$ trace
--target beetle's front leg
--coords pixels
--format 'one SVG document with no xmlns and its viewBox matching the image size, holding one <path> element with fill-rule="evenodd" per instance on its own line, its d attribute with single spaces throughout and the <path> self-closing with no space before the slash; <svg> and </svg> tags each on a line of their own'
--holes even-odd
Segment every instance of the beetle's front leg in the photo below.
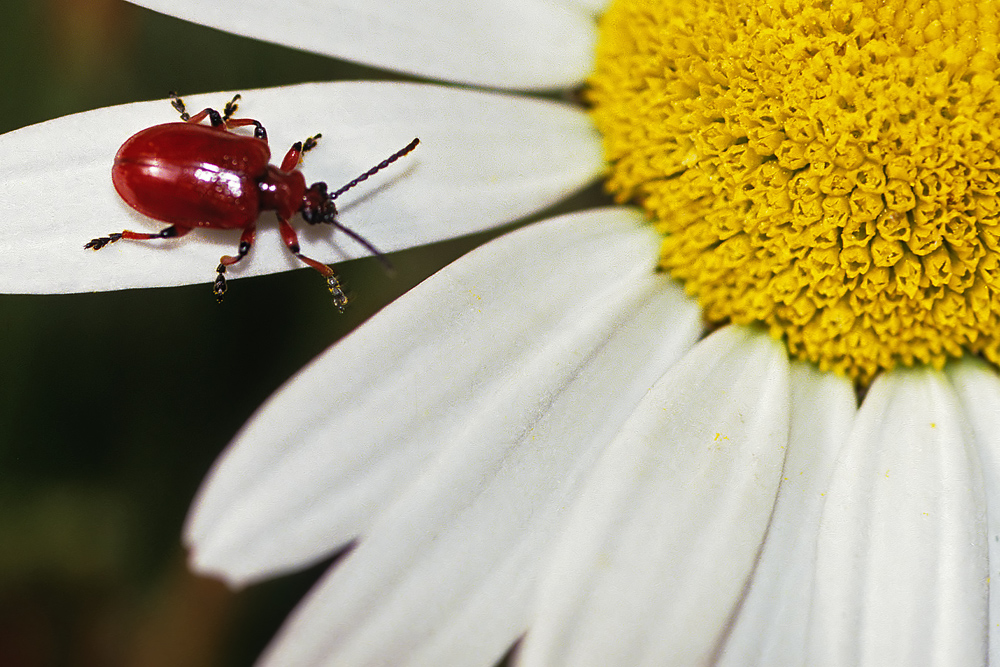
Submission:
<svg viewBox="0 0 1000 667">
<path fill-rule="evenodd" d="M 323 136 L 320 133 L 308 138 L 303 142 L 297 142 L 292 145 L 284 157 L 281 164 L 280 169 L 286 172 L 293 170 L 297 167 L 303 154 L 314 148 L 318 145 L 318 139 Z"/>
<path fill-rule="evenodd" d="M 279 217 L 280 233 L 284 242 L 288 248 L 297 258 L 323 275 L 326 280 L 327 286 L 333 297 L 335 307 L 343 313 L 348 301 L 348 297 L 336 274 L 332 268 L 325 264 L 301 254 L 297 235 L 286 219 Z"/>
</svg>

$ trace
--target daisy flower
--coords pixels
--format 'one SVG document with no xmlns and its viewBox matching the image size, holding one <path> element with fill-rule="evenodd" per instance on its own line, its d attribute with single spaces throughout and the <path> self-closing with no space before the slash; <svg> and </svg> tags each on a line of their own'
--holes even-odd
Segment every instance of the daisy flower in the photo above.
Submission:
<svg viewBox="0 0 1000 667">
<path fill-rule="evenodd" d="M 1000 9 L 991 4 L 878 1 L 568 0 L 377 7 L 341 0 L 320 9 L 310 3 L 241 3 L 240 11 L 197 3 L 143 3 L 158 10 L 244 34 L 474 88 L 416 84 L 322 84 L 245 96 L 273 136 L 294 136 L 319 107 L 338 120 L 337 155 L 308 160 L 324 172 L 367 166 L 359 155 L 389 153 L 415 133 L 423 142 L 410 170 L 346 210 L 343 220 L 388 251 L 497 225 L 537 210 L 589 181 L 608 163 L 608 188 L 624 206 L 578 212 L 529 225 L 474 250 L 416 287 L 308 365 L 265 403 L 224 452 L 195 501 L 185 534 L 194 568 L 241 586 L 316 563 L 350 547 L 298 607 L 260 661 L 272 665 L 490 665 L 510 651 L 521 665 L 985 664 L 998 659 L 1000 606 L 991 575 L 1000 557 L 1000 395 L 997 287 Z M 78 257 L 61 283 L 22 245 L 4 279 L 26 292 L 134 286 L 205 280 L 219 247 L 184 247 L 185 253 L 128 248 L 133 257 L 87 269 Z M 51 122 L 4 137 L 26 151 L 16 171 L 31 176 L 31 147 L 76 129 L 66 178 L 115 221 L 130 216 L 108 191 L 94 192 L 104 124 L 139 129 L 158 106 L 131 105 Z M 479 90 L 576 87 L 586 78 L 587 112 L 520 94 Z M 261 242 L 252 272 L 292 268 L 275 244 Z M 14 210 L 25 189 L 9 176 L 2 199 Z"/>
</svg>

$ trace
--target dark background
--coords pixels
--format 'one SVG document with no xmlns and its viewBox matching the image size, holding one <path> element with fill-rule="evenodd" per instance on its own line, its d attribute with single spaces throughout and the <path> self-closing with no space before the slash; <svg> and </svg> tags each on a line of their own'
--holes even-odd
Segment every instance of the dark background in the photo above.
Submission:
<svg viewBox="0 0 1000 667">
<path fill-rule="evenodd" d="M 322 567 L 233 594 L 216 582 L 197 578 L 186 571 L 179 535 L 190 500 L 213 460 L 258 405 L 299 368 L 386 303 L 485 238 L 479 236 L 392 255 L 396 275 L 389 279 L 375 260 L 361 259 L 340 265 L 341 278 L 359 294 L 345 315 L 337 314 L 320 279 L 310 269 L 237 281 L 219 308 L 206 284 L 165 289 L 50 296 L 0 295 L 0 665 L 15 667 L 43 665 L 150 666 L 244 665 L 251 663 L 292 607 L 322 571 Z M 115 0 L 0 0 L 4 26 L 0 31 L 0 132 L 97 107 L 164 97 L 172 89 L 187 94 L 339 79 L 392 78 L 391 74 L 230 35 L 170 18 Z"/>
</svg>

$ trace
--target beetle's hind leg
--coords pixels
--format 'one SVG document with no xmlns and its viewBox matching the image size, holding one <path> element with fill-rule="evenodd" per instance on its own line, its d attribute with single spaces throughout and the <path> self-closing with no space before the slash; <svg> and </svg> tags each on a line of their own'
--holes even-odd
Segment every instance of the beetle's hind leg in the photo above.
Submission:
<svg viewBox="0 0 1000 667">
<path fill-rule="evenodd" d="M 238 108 L 241 95 L 237 93 L 225 106 L 222 113 L 212 108 L 206 108 L 192 116 L 187 112 L 184 100 L 172 91 L 170 95 L 172 106 L 179 112 L 182 121 L 195 124 L 199 123 L 207 117 L 212 127 L 219 129 L 228 129 L 250 125 L 254 126 L 254 137 L 267 142 L 267 131 L 259 121 L 252 119 L 232 119 Z"/>
<path fill-rule="evenodd" d="M 243 259 L 249 252 L 255 241 L 256 233 L 256 229 L 254 224 L 250 224 L 242 233 L 236 256 L 231 256 L 227 255 L 220 258 L 220 263 L 217 269 L 217 276 L 213 285 L 213 292 L 218 303 L 222 303 L 225 294 L 227 290 L 227 282 L 225 276 L 226 267 L 234 265 Z"/>
<path fill-rule="evenodd" d="M 170 91 L 168 95 L 171 100 L 171 104 L 180 116 L 181 120 L 186 122 L 190 120 L 190 116 L 186 110 L 186 106 L 182 98 L 174 91 Z"/>
<path fill-rule="evenodd" d="M 197 114 L 193 119 L 187 111 L 185 102 L 176 92 L 171 91 L 167 94 L 171 100 L 171 105 L 179 114 L 183 122 L 198 122 L 207 116 L 211 116 L 213 126 L 220 126 L 226 124 L 235 113 L 238 108 L 238 102 L 241 98 L 241 94 L 236 94 L 225 106 L 221 116 L 216 109 L 207 108 Z M 214 121 L 217 117 L 218 122 Z"/>
<path fill-rule="evenodd" d="M 181 120 L 188 123 L 197 124 L 207 117 L 214 128 L 222 128 L 226 126 L 228 118 L 219 113 L 216 109 L 206 108 L 192 116 L 188 113 L 183 99 L 174 92 L 170 92 L 171 103 L 175 110 L 179 113 Z M 238 97 L 238 94 L 226 107 L 227 113 Z"/>
<path fill-rule="evenodd" d="M 112 233 L 105 237 L 96 238 L 85 244 L 83 248 L 88 249 L 99 250 L 108 245 L 122 239 L 137 240 L 165 239 L 170 238 L 180 238 L 192 230 L 186 227 L 180 227 L 176 225 L 172 225 L 156 233 L 137 233 L 129 230 L 125 230 L 119 233 Z"/>
<path fill-rule="evenodd" d="M 175 92 L 171 91 L 169 94 L 173 108 L 178 112 L 182 121 L 195 124 L 200 123 L 204 118 L 208 117 L 213 127 L 223 127 L 237 107 L 236 101 L 241 97 L 238 93 L 226 106 L 224 111 L 225 115 L 221 114 L 216 110 L 211 108 L 207 108 L 192 116 L 188 113 L 185 103 L 182 98 Z"/>
</svg>

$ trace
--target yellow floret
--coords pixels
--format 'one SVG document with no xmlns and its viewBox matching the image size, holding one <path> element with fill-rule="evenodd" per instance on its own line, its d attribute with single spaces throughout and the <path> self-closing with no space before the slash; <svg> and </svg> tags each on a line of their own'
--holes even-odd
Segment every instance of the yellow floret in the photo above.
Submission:
<svg viewBox="0 0 1000 667">
<path fill-rule="evenodd" d="M 1000 363 L 1000 161 L 999 2 L 985 1 L 870 0 L 862 2 L 806 0 L 614 0 L 602 20 L 598 59 L 588 90 L 611 170 L 609 187 L 620 201 L 639 201 L 664 234 L 660 264 L 697 296 L 710 321 L 763 322 L 775 336 L 783 337 L 791 354 L 864 382 L 899 363 L 940 365 L 968 349 Z"/>
</svg>

